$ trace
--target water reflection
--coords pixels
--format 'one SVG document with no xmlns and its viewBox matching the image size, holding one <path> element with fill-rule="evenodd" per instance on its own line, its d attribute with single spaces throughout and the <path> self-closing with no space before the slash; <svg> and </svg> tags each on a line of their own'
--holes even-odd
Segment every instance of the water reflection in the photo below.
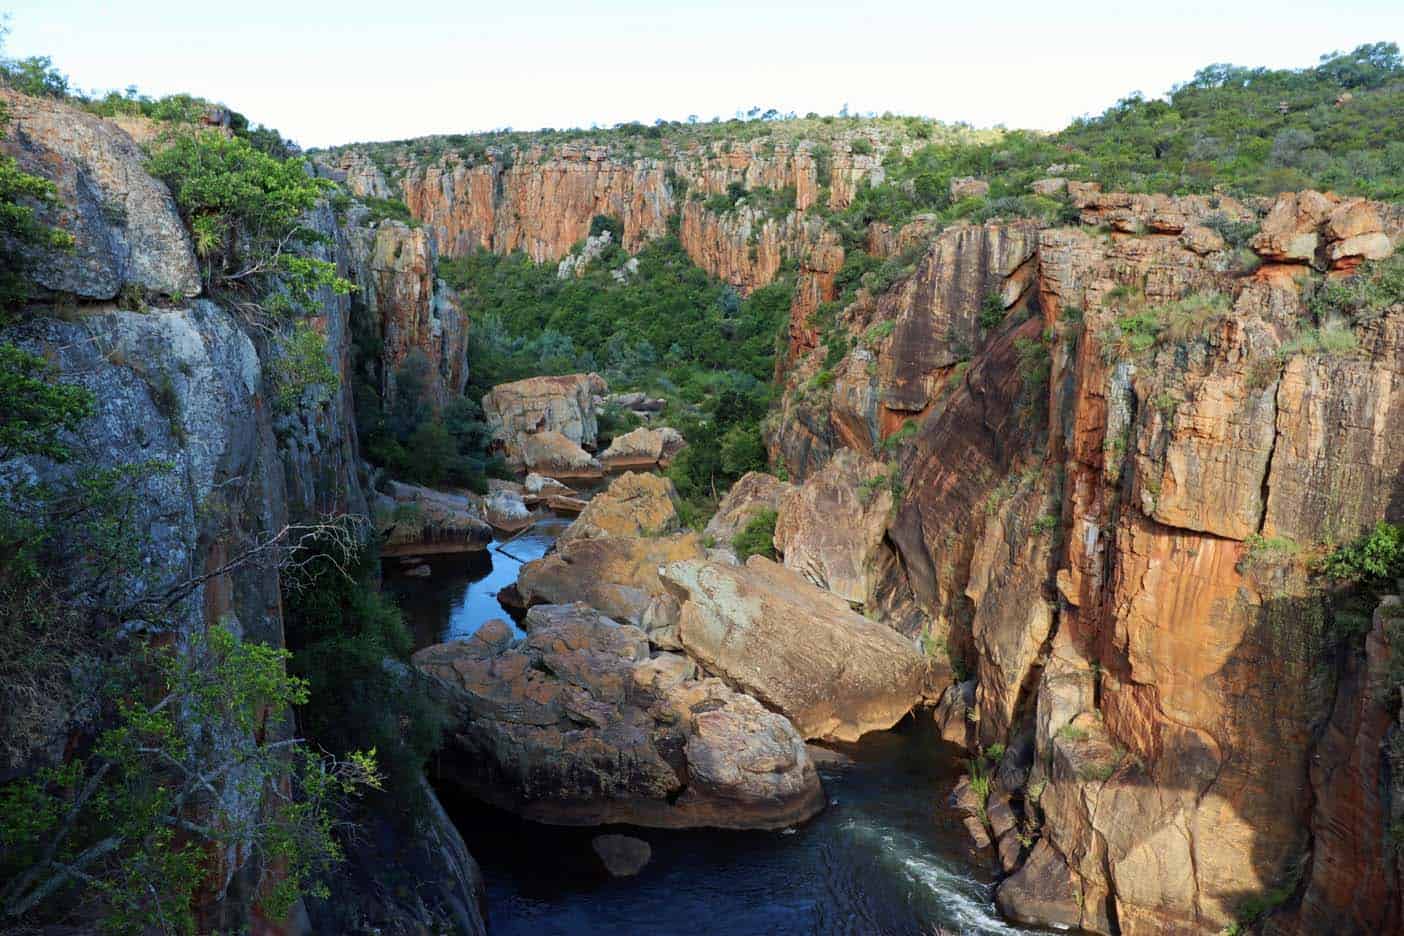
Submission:
<svg viewBox="0 0 1404 936">
<path fill-rule="evenodd" d="M 569 519 L 547 516 L 526 531 L 514 537 L 500 537 L 487 551 L 452 557 L 430 557 L 426 560 L 433 574 L 428 579 L 407 576 L 399 563 L 386 563 L 385 586 L 399 602 L 412 629 L 417 647 L 471 636 L 487 619 L 500 618 L 512 624 L 512 619 L 497 597 L 502 588 L 516 583 L 521 565 L 544 555 L 569 523 Z"/>
</svg>

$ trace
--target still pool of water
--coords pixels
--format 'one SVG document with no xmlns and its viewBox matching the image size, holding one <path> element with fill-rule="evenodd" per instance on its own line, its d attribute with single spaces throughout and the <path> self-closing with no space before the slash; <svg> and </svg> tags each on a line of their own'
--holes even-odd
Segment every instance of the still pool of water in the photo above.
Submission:
<svg viewBox="0 0 1404 936">
<path fill-rule="evenodd" d="M 800 829 L 777 833 L 691 832 L 612 828 L 650 842 L 653 858 L 637 877 L 614 880 L 603 871 L 589 843 L 603 830 L 543 827 L 469 801 L 447 798 L 446 805 L 484 871 L 491 932 L 498 936 L 572 936 L 647 933 L 653 936 L 698 936 L 716 933 L 731 936 L 852 936 L 1028 933 L 999 920 L 992 904 L 991 879 L 972 864 L 965 851 L 964 833 L 940 803 L 959 774 L 959 751 L 939 739 L 928 718 L 910 718 L 894 731 L 875 733 L 840 749 L 850 762 L 819 768 L 831 806 Z"/>
<path fill-rule="evenodd" d="M 964 832 L 941 804 L 961 770 L 960 752 L 940 739 L 929 716 L 908 719 L 894 731 L 871 733 L 857 744 L 838 747 L 842 763 L 821 763 L 820 771 L 831 806 L 801 828 L 776 833 L 702 832 L 614 829 L 649 841 L 654 857 L 636 878 L 610 879 L 589 844 L 603 830 L 544 827 L 441 791 L 447 807 L 480 865 L 486 881 L 490 930 L 496 936 L 574 936 L 646 933 L 656 936 L 791 936 L 931 936 L 935 934 L 1012 934 L 1026 931 L 1001 922 L 993 907 L 990 878 L 967 855 Z M 409 578 L 387 562 L 386 584 L 402 604 L 419 646 L 470 635 L 490 617 L 511 620 L 496 594 L 516 581 L 521 564 L 544 555 L 569 520 L 549 517 L 518 537 L 495 542 L 490 550 L 461 559 L 431 558 L 432 578 Z"/>
<path fill-rule="evenodd" d="M 428 557 L 433 577 L 422 579 L 404 575 L 398 565 L 386 562 L 385 586 L 399 602 L 414 633 L 416 648 L 470 636 L 487 620 L 498 617 L 512 624 L 512 619 L 497 597 L 499 590 L 516 583 L 521 565 L 545 555 L 557 537 L 570 524 L 570 519 L 548 516 L 518 536 L 498 538 L 486 551 L 458 557 Z"/>
</svg>

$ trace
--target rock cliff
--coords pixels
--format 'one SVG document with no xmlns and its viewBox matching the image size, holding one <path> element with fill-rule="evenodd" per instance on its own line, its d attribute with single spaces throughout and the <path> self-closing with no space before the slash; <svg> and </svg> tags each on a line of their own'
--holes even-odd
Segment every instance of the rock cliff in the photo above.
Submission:
<svg viewBox="0 0 1404 936">
<path fill-rule="evenodd" d="M 767 424 L 771 458 L 802 484 L 792 504 L 821 503 L 842 525 L 799 538 L 783 504 L 776 538 L 787 563 L 859 602 L 887 564 L 882 619 L 915 635 L 966 684 L 944 694 L 970 711 L 967 744 L 1004 751 L 997 782 L 1040 833 L 998 894 L 1012 918 L 1108 933 L 1208 933 L 1233 923 L 1269 895 L 1284 907 L 1265 922 L 1269 932 L 1390 932 L 1400 925 L 1398 858 L 1379 850 L 1400 797 L 1387 772 L 1400 715 L 1367 686 L 1388 653 L 1379 621 L 1362 644 L 1311 570 L 1311 557 L 1404 513 L 1400 484 L 1404 465 L 1404 304 L 1345 315 L 1328 302 L 1326 280 L 1390 255 L 1404 239 L 1398 207 L 1307 191 L 1251 201 L 1103 193 L 1090 186 L 1070 193 L 1084 226 L 1046 229 L 1024 222 L 956 227 L 937 235 L 911 275 L 877 297 L 863 294 L 838 317 L 850 351 L 821 382 L 822 355 L 798 347 L 779 418 Z M 853 506 L 823 492 L 857 455 L 882 461 L 898 495 L 870 537 Z M 1250 253 L 1219 235 L 1231 222 L 1249 227 Z"/>
<path fill-rule="evenodd" d="M 440 399 L 463 390 L 466 325 L 433 278 L 433 236 L 398 225 L 367 226 L 363 208 L 340 212 L 324 201 L 303 220 L 319 237 L 310 250 L 364 289 L 355 299 L 323 288 L 298 323 L 321 337 L 323 361 L 301 363 L 334 379 L 309 382 L 290 393 L 281 385 L 292 323 L 255 326 L 237 310 L 205 297 L 192 243 L 168 189 L 145 171 L 146 155 L 121 126 L 65 104 L 0 91 L 11 119 L 1 146 L 27 170 L 55 182 L 59 201 L 41 219 L 74 235 L 74 250 L 40 252 L 31 257 L 36 299 L 0 337 L 51 362 L 58 380 L 91 390 L 96 409 L 69 438 L 74 457 L 64 464 L 36 456 L 0 463 L 0 485 L 56 481 L 83 469 L 134 471 L 116 495 L 128 504 L 138 566 L 117 575 L 122 596 L 104 595 L 104 607 L 146 608 L 151 620 L 118 624 L 158 633 L 178 647 L 219 624 L 245 641 L 284 646 L 282 582 L 273 547 L 286 527 L 342 516 L 362 525 L 369 514 L 369 472 L 360 457 L 350 380 L 353 305 L 364 298 L 384 326 L 387 372 L 404 356 L 422 351 L 441 375 Z M 259 895 L 280 870 L 243 855 L 235 842 L 227 853 L 213 852 L 203 902 L 196 909 L 200 928 L 294 933 L 306 925 L 300 908 L 287 920 L 264 920 Z M 441 822 L 420 841 L 405 843 L 431 869 L 423 896 L 468 933 L 482 933 L 476 868 L 453 829 Z M 44 762 L 84 728 L 82 710 L 54 717 L 55 744 L 30 752 L 32 762 Z M 239 819 L 255 819 L 264 792 L 241 798 Z M 263 729 L 270 740 L 288 736 L 290 726 L 275 720 Z"/>
</svg>

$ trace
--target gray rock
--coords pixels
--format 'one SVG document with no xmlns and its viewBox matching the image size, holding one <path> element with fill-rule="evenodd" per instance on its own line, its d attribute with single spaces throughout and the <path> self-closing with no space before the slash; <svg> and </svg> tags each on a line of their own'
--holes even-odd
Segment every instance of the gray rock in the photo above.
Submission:
<svg viewBox="0 0 1404 936">
<path fill-rule="evenodd" d="M 76 241 L 72 251 L 42 249 L 33 253 L 33 277 L 41 286 L 90 299 L 112 299 L 128 284 L 165 295 L 192 297 L 201 293 L 201 283 L 191 242 L 166 186 L 145 173 L 145 155 L 118 125 L 50 98 L 33 98 L 0 88 L 0 100 L 11 116 L 0 150 L 15 157 L 23 169 L 54 182 L 60 205 L 39 211 L 40 220 L 68 231 Z"/>
<path fill-rule="evenodd" d="M 651 859 L 651 848 L 647 842 L 629 836 L 614 834 L 608 834 L 595 837 L 592 841 L 592 848 L 613 877 L 629 877 L 638 874 Z"/>
</svg>

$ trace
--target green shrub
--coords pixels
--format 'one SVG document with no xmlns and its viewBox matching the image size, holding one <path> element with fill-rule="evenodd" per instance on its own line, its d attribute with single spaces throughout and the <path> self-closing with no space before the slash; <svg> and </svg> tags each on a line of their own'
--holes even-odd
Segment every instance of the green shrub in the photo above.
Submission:
<svg viewBox="0 0 1404 936">
<path fill-rule="evenodd" d="M 1321 569 L 1328 576 L 1338 582 L 1356 584 L 1389 584 L 1392 580 L 1404 575 L 1404 524 L 1395 524 L 1381 521 L 1368 533 L 1351 543 L 1336 548 L 1321 561 Z"/>
<path fill-rule="evenodd" d="M 733 537 L 732 546 L 739 560 L 743 562 L 752 555 L 761 555 L 772 560 L 776 558 L 774 546 L 774 537 L 777 518 L 777 511 L 767 509 L 761 511 L 749 520 L 745 527 Z"/>
<path fill-rule="evenodd" d="M 353 284 L 337 275 L 335 264 L 298 252 L 326 239 L 306 224 L 306 216 L 334 184 L 309 174 L 305 159 L 279 159 L 254 147 L 247 139 L 206 132 L 184 132 L 169 140 L 148 162 L 148 170 L 168 185 L 191 232 L 206 284 L 242 297 L 234 306 L 246 313 L 283 317 L 312 306 L 316 291 L 327 288 L 342 294 L 350 292 Z"/>
<path fill-rule="evenodd" d="M 999 291 L 988 293 L 982 302 L 978 317 L 980 328 L 988 330 L 997 327 L 1003 320 L 1006 314 L 1003 298 Z"/>
<path fill-rule="evenodd" d="M 364 749 L 376 750 L 388 794 L 393 798 L 414 797 L 420 770 L 439 742 L 448 714 L 407 662 L 414 644 L 397 606 L 377 589 L 378 563 L 371 541 L 356 545 L 349 556 L 342 545 L 324 538 L 303 551 L 297 569 L 286 577 L 284 589 L 286 640 L 291 651 L 290 670 L 306 681 L 309 692 L 297 705 L 302 730 L 324 749 L 337 756 Z"/>
</svg>

